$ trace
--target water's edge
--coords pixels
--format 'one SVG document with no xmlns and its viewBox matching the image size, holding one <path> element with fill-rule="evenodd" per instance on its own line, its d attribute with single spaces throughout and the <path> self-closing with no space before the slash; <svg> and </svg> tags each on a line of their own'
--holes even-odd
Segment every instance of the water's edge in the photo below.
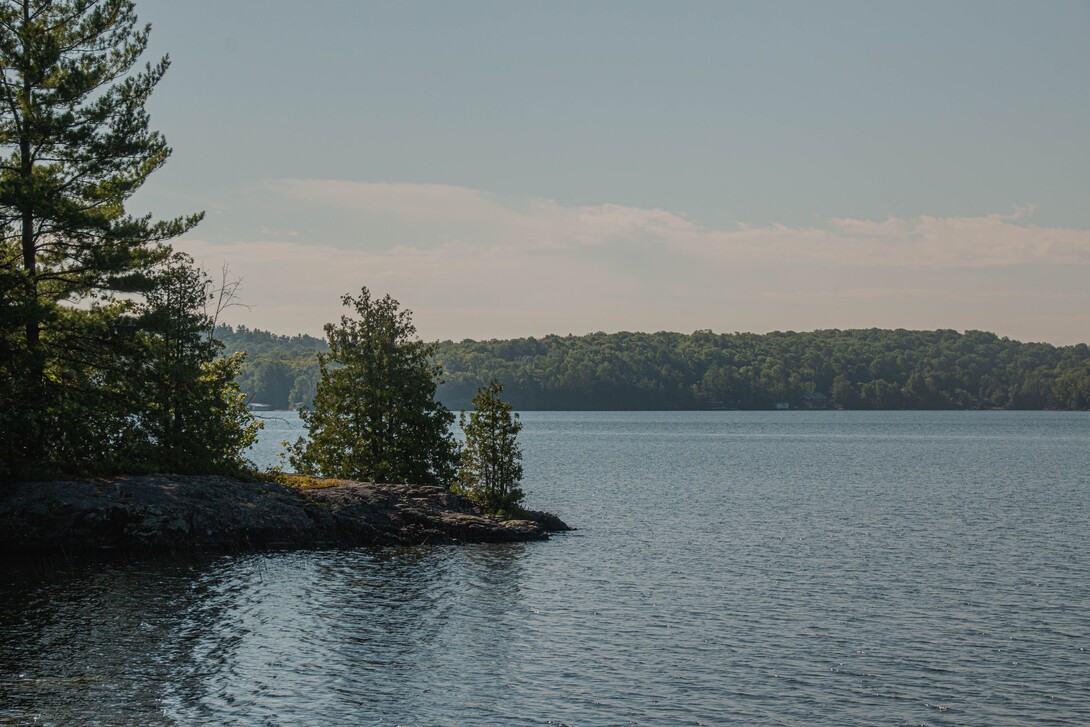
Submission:
<svg viewBox="0 0 1090 727">
<path fill-rule="evenodd" d="M 440 487 L 331 481 L 325 486 L 301 490 L 270 481 L 245 481 L 217 476 L 143 475 L 83 480 L 17 483 L 0 489 L 0 551 L 116 551 L 255 550 L 340 545 L 437 544 L 479 542 L 514 542 L 546 539 L 549 532 L 569 529 L 558 517 L 530 512 L 525 519 L 509 520 L 487 516 L 470 500 Z"/>
</svg>

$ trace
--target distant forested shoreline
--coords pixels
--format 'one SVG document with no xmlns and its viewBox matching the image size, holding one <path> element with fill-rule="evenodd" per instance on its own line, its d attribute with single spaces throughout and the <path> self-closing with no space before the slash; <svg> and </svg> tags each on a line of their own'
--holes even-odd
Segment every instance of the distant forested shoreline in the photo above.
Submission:
<svg viewBox="0 0 1090 727">
<path fill-rule="evenodd" d="M 437 398 L 452 409 L 468 408 L 477 388 L 494 379 L 504 383 L 506 399 L 518 410 L 665 410 L 811 408 L 879 409 L 1090 409 L 1090 348 L 1085 344 L 1070 346 L 1020 342 L 981 331 L 879 329 L 831 330 L 806 332 L 742 333 L 621 333 L 440 343 L 435 357 L 445 370 Z M 243 327 L 220 326 L 215 334 L 225 345 L 225 353 L 248 352 L 237 382 L 254 402 L 276 410 L 310 405 L 318 378 L 316 353 L 326 348 L 323 340 L 304 335 L 284 336 Z"/>
<path fill-rule="evenodd" d="M 302 334 L 293 336 L 280 335 L 243 326 L 218 325 L 213 335 L 224 345 L 224 356 L 244 351 L 246 358 L 237 380 L 241 391 L 245 392 L 252 403 L 265 405 L 272 409 L 285 410 L 303 405 L 311 406 L 320 376 L 316 354 L 320 351 L 328 350 L 325 340 Z"/>
</svg>

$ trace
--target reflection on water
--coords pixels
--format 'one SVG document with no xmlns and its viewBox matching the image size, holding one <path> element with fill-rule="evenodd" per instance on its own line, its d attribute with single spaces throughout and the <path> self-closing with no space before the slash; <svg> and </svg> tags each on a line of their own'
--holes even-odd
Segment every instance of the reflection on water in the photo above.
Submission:
<svg viewBox="0 0 1090 727">
<path fill-rule="evenodd" d="M 5 563 L 0 595 L 0 724 L 411 724 L 1021 724 L 1090 723 L 1090 433 L 1088 415 L 816 413 L 800 415 L 719 413 L 526 414 L 523 434 L 533 505 L 559 511 L 581 529 L 545 543 L 349 550 L 100 563 Z"/>
<path fill-rule="evenodd" d="M 378 714 L 393 704 L 412 704 L 442 685 L 420 679 L 445 662 L 457 671 L 486 653 L 503 656 L 507 642 L 494 636 L 499 623 L 518 615 L 523 544 L 407 549 L 349 550 L 234 556 L 187 562 L 155 561 L 70 564 L 46 562 L 12 568 L 2 590 L 0 627 L 5 638 L 0 654 L 0 723 L 70 724 L 73 714 L 83 714 L 79 721 L 106 724 L 223 724 L 240 717 L 252 724 L 276 723 L 285 714 L 343 717 L 346 708 L 359 715 Z"/>
<path fill-rule="evenodd" d="M 203 595 L 194 587 L 189 567 L 161 562 L 84 565 L 47 562 L 21 563 L 7 572 L 0 593 L 0 628 L 5 640 L 0 652 L 0 723 L 23 724 L 33 719 L 44 724 L 72 724 L 74 714 L 104 724 L 140 724 L 160 714 L 161 686 L 173 677 L 188 642 L 179 631 L 178 613 L 201 601 Z"/>
</svg>

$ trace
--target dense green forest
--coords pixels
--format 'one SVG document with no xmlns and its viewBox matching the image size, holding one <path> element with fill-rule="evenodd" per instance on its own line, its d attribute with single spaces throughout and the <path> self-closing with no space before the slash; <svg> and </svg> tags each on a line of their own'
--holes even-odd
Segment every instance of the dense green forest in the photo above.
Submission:
<svg viewBox="0 0 1090 727">
<path fill-rule="evenodd" d="M 445 372 L 438 396 L 451 409 L 468 408 L 477 388 L 495 379 L 503 383 L 508 400 L 517 409 L 589 410 L 684 409 L 771 409 L 782 403 L 794 408 L 901 409 L 1090 409 L 1090 347 L 1024 343 L 978 331 L 923 331 L 867 329 L 758 334 L 672 333 L 625 333 L 440 343 L 435 356 Z M 318 373 L 314 355 L 325 343 L 307 336 L 282 336 L 241 328 L 218 330 L 229 351 L 246 350 L 250 354 L 239 383 L 256 401 L 277 408 L 308 402 Z"/>
<path fill-rule="evenodd" d="M 319 377 L 319 369 L 316 354 L 329 348 L 324 340 L 305 335 L 285 336 L 239 326 L 219 325 L 215 331 L 215 337 L 223 344 L 226 355 L 245 351 L 246 360 L 238 379 L 240 389 L 248 394 L 252 403 L 264 404 L 272 409 L 284 410 L 310 404 L 314 398 Z"/>
</svg>

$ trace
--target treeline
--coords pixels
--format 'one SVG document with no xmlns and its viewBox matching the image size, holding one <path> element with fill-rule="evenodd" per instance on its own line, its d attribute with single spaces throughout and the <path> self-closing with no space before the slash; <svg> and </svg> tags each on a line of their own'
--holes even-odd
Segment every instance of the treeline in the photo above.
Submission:
<svg viewBox="0 0 1090 727">
<path fill-rule="evenodd" d="M 215 337 L 223 343 L 226 355 L 244 351 L 246 358 L 237 380 L 239 386 L 252 403 L 265 405 L 271 409 L 282 410 L 310 406 L 314 399 L 320 374 L 316 354 L 329 348 L 324 340 L 306 335 L 285 336 L 241 326 L 219 325 L 215 331 Z"/>
<path fill-rule="evenodd" d="M 475 391 L 493 379 L 503 382 L 507 398 L 516 409 L 574 410 L 771 409 L 782 403 L 794 408 L 901 409 L 1090 409 L 1090 349 L 1084 344 L 1064 347 L 1015 341 L 986 332 L 926 331 L 867 329 L 759 334 L 669 333 L 626 333 L 441 343 L 435 354 L 445 373 L 437 397 L 451 409 L 469 408 Z M 250 354 L 239 378 L 241 388 L 257 402 L 281 409 L 296 403 L 309 404 L 317 377 L 316 351 L 324 349 L 324 341 L 306 336 L 287 337 L 249 329 L 220 327 L 217 332 L 229 351 L 244 350 Z"/>
<path fill-rule="evenodd" d="M 625 333 L 483 341 L 445 342 L 437 349 L 446 382 L 438 394 L 451 409 L 465 407 L 478 387 L 494 378 L 504 383 L 508 400 L 518 409 L 587 410 L 770 409 L 776 406 L 863 409 L 1090 409 L 1090 348 L 1084 344 L 1063 347 L 1014 341 L 988 332 L 926 331 L 867 329 L 759 334 L 671 333 Z"/>
</svg>

